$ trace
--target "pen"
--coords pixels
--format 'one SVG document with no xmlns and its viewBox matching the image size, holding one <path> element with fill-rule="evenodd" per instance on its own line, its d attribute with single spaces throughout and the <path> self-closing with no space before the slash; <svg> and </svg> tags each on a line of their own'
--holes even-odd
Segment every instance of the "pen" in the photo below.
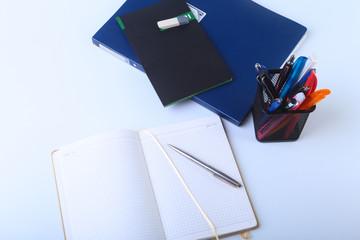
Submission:
<svg viewBox="0 0 360 240">
<path fill-rule="evenodd" d="M 297 82 L 300 74 L 307 60 L 307 58 L 305 57 L 299 57 L 295 62 L 292 68 L 288 78 L 282 90 L 281 89 L 280 97 L 284 99 L 286 98 L 292 89 L 292 88 Z"/>
<path fill-rule="evenodd" d="M 287 61 L 282 70 L 279 77 L 278 81 L 276 83 L 275 88 L 277 92 L 280 92 L 285 82 L 288 77 L 292 67 L 295 56 L 293 54 L 288 61 Z"/>
<path fill-rule="evenodd" d="M 309 71 L 314 68 L 318 61 L 318 58 L 316 54 L 314 53 L 312 53 L 311 56 L 308 57 L 308 59 L 305 64 L 301 72 L 299 79 L 300 79 Z"/>
<path fill-rule="evenodd" d="M 280 93 L 280 99 L 282 99 L 286 100 L 289 94 L 293 87 L 297 82 L 300 74 L 307 59 L 306 57 L 299 57 L 295 62 L 287 79 Z M 282 104 L 278 104 L 277 102 L 275 102 L 270 106 L 269 111 L 271 112 L 277 110 L 277 108 Z"/>
<path fill-rule="evenodd" d="M 304 84 L 297 84 L 293 91 L 289 96 L 289 99 L 284 107 L 285 110 L 296 110 L 301 104 L 305 99 L 310 88 L 309 86 L 305 87 Z"/>
<path fill-rule="evenodd" d="M 330 94 L 332 92 L 328 89 L 320 89 L 322 90 L 318 90 L 312 93 L 307 97 L 306 98 L 299 108 L 299 110 L 305 110 L 309 109 L 315 105 L 319 102 L 326 97 L 326 95 Z"/>
<path fill-rule="evenodd" d="M 304 92 L 300 92 L 298 93 L 287 102 L 287 105 L 285 105 L 285 110 L 289 110 L 293 111 L 297 109 L 305 99 L 306 97 Z"/>
<path fill-rule="evenodd" d="M 195 158 L 179 149 L 169 144 L 167 144 L 169 147 L 180 154 L 196 163 L 212 173 L 214 176 L 215 177 L 228 183 L 233 186 L 238 188 L 241 187 L 241 184 L 235 180 L 224 173 L 214 168 Z"/>
<path fill-rule="evenodd" d="M 309 90 L 306 94 L 306 96 L 310 95 L 312 93 L 316 90 L 317 86 L 317 78 L 315 72 L 315 70 L 311 70 L 310 73 L 310 75 L 306 81 L 304 86 L 310 88 Z"/>
<path fill-rule="evenodd" d="M 262 85 L 265 88 L 268 94 L 271 99 L 271 101 L 273 101 L 277 99 L 279 99 L 279 95 L 277 91 L 275 89 L 273 84 L 271 80 L 271 75 L 269 71 L 263 66 L 256 62 L 255 67 L 258 72 L 257 76 L 257 80 L 261 86 Z"/>
</svg>

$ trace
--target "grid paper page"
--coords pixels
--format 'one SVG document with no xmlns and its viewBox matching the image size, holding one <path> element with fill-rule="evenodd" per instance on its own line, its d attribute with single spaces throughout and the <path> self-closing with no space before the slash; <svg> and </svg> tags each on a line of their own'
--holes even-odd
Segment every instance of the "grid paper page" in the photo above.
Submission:
<svg viewBox="0 0 360 240">
<path fill-rule="evenodd" d="M 211 173 L 169 148 L 166 144 L 170 144 L 203 161 L 213 167 L 225 173 L 236 180 L 242 183 L 241 177 L 226 136 L 220 119 L 218 116 L 150 130 L 158 139 L 170 157 L 201 206 L 214 224 L 219 235 L 225 234 L 257 226 L 256 219 L 244 187 L 235 188 L 213 177 Z M 152 139 L 144 133 L 140 133 L 140 138 L 157 202 L 165 233 L 167 239 L 185 240 L 206 238 L 213 237 L 210 227 L 194 204 L 170 165 Z"/>
<path fill-rule="evenodd" d="M 136 132 L 124 131 L 114 134 L 97 136 L 65 147 L 54 154 L 54 165 L 67 240 L 140 239 L 165 239 L 157 206 L 143 156 L 139 139 Z"/>
</svg>

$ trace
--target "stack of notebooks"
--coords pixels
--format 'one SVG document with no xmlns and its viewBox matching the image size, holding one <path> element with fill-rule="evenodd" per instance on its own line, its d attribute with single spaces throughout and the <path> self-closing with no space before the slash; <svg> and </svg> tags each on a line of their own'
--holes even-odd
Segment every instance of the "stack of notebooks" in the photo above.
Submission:
<svg viewBox="0 0 360 240">
<path fill-rule="evenodd" d="M 127 0 L 120 8 L 93 37 L 93 43 L 147 74 L 162 102 L 166 106 L 189 97 L 196 102 L 235 124 L 240 125 L 252 107 L 256 91 L 257 84 L 255 79 L 254 64 L 260 62 L 265 65 L 280 67 L 291 54 L 305 36 L 306 31 L 305 27 L 291 20 L 273 12 L 249 0 L 229 0 L 221 2 L 214 0 L 187 0 L 187 7 L 183 0 L 172 0 L 161 2 L 157 0 Z M 190 20 L 189 24 L 162 31 L 158 29 L 156 22 L 183 14 L 192 11 L 193 15 L 197 20 Z M 117 18 L 121 19 L 124 25 L 119 24 Z"/>
</svg>

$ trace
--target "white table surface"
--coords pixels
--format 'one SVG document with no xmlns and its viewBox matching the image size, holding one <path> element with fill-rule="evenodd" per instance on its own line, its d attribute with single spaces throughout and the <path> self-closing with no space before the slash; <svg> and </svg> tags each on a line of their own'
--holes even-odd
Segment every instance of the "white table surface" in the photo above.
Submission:
<svg viewBox="0 0 360 240">
<path fill-rule="evenodd" d="M 0 239 L 63 239 L 63 234 L 50 155 L 52 150 L 78 139 L 111 129 L 137 129 L 158 126 L 207 116 L 212 113 L 190 100 L 165 109 L 161 105 L 145 75 L 92 45 L 91 37 L 123 2 L 114 0 L 88 1 L 2 0 L 0 8 L 0 213 Z M 251 115 L 240 128 L 224 120 L 225 127 L 236 156 L 259 222 L 259 227 L 252 232 L 252 239 L 344 239 L 351 240 L 360 239 L 360 203 L 359 112 L 356 108 L 359 100 L 360 78 L 359 62 L 360 50 L 360 4 L 357 0 L 332 1 L 292 1 L 284 0 L 272 1 L 258 0 L 257 2 L 308 27 L 308 37 L 297 52 L 297 56 L 317 53 L 320 61 L 317 66 L 318 88 L 330 88 L 332 92 L 325 101 L 319 104 L 315 112 L 311 114 L 299 140 L 291 143 L 260 143 L 256 142 Z M 241 239 L 236 236 L 228 239 Z"/>
</svg>

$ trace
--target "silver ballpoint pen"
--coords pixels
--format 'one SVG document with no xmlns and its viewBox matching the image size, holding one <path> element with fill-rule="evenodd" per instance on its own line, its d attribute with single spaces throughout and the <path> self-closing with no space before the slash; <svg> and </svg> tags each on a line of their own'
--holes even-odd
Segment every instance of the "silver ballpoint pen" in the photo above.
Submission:
<svg viewBox="0 0 360 240">
<path fill-rule="evenodd" d="M 212 173 L 214 176 L 215 177 L 226 182 L 233 186 L 238 188 L 241 187 L 241 184 L 235 180 L 224 173 L 214 168 L 195 158 L 179 149 L 169 144 L 167 144 L 169 147 L 180 154 L 196 163 Z"/>
</svg>

